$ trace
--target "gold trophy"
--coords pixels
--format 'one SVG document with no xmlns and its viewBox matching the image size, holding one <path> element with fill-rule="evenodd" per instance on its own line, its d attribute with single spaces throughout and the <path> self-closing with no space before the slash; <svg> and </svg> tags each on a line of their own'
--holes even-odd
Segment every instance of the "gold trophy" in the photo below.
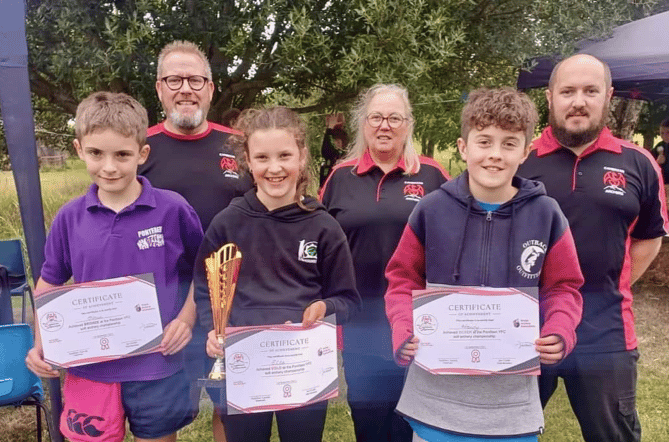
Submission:
<svg viewBox="0 0 669 442">
<path fill-rule="evenodd" d="M 236 245 L 231 242 L 221 247 L 218 251 L 214 251 L 205 261 L 205 265 L 213 316 L 214 327 L 220 347 L 225 351 L 225 329 L 229 318 L 241 264 L 242 256 Z M 209 379 L 221 381 L 225 379 L 225 356 L 217 358 L 209 375 Z"/>
</svg>

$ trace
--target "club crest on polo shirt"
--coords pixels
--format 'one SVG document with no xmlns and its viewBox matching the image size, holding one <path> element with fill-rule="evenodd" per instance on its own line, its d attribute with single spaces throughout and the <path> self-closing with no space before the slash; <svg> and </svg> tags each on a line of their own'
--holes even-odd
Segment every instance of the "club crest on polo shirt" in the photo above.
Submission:
<svg viewBox="0 0 669 442">
<path fill-rule="evenodd" d="M 238 164 L 234 155 L 219 152 L 220 160 L 220 167 L 225 177 L 237 179 L 239 178 L 239 169 Z"/>
<path fill-rule="evenodd" d="M 164 245 L 164 237 L 162 232 L 163 228 L 162 226 L 157 226 L 142 230 L 137 232 L 138 237 L 137 246 L 139 250 L 144 250 L 152 248 L 163 247 Z"/>
<path fill-rule="evenodd" d="M 523 251 L 522 251 L 519 264 L 516 268 L 520 275 L 528 279 L 534 279 L 538 278 L 541 270 L 543 261 L 542 256 L 547 252 L 547 246 L 542 242 L 538 240 L 528 240 L 522 244 Z"/>
<path fill-rule="evenodd" d="M 301 240 L 299 244 L 298 253 L 298 260 L 303 262 L 310 263 L 317 263 L 317 251 L 318 243 L 315 241 L 311 241 Z"/>
<path fill-rule="evenodd" d="M 625 171 L 621 169 L 605 166 L 604 167 L 603 183 L 604 185 L 604 192 L 609 194 L 613 194 L 617 195 L 624 196 L 626 192 L 626 182 Z"/>
<path fill-rule="evenodd" d="M 404 181 L 404 187 L 403 192 L 405 200 L 410 201 L 418 202 L 425 195 L 424 184 L 422 181 Z"/>
</svg>

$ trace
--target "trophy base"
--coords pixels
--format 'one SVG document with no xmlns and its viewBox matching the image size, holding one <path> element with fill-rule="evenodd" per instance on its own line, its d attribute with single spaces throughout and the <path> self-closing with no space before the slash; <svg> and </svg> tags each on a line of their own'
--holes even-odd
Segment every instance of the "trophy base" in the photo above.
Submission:
<svg viewBox="0 0 669 442">
<path fill-rule="evenodd" d="M 217 358 L 208 377 L 211 380 L 220 381 L 224 381 L 226 377 L 225 368 L 225 358 Z"/>
</svg>

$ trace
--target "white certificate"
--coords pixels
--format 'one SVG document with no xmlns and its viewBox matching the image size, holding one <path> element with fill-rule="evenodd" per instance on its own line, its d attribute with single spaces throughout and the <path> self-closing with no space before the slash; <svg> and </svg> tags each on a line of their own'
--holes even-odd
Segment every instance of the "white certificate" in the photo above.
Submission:
<svg viewBox="0 0 669 442">
<path fill-rule="evenodd" d="M 420 341 L 414 362 L 424 369 L 434 374 L 459 374 L 468 375 L 511 374 L 538 375 L 540 371 L 540 359 L 534 343 L 540 334 L 538 292 L 537 288 L 500 288 L 453 286 L 441 286 L 427 290 L 413 291 L 413 304 L 414 333 Z"/>
<path fill-rule="evenodd" d="M 37 319 L 40 329 L 45 361 L 58 368 L 64 368 L 106 361 L 158 351 L 163 334 L 160 312 L 157 299 L 157 294 L 152 274 L 123 277 L 57 287 L 36 294 Z"/>
<path fill-rule="evenodd" d="M 329 399 L 338 395 L 338 368 L 337 359 L 335 315 L 331 315 L 304 330 L 300 324 L 293 324 L 226 328 L 226 382 L 228 414 L 240 414 L 282 410 L 299 407 Z"/>
</svg>

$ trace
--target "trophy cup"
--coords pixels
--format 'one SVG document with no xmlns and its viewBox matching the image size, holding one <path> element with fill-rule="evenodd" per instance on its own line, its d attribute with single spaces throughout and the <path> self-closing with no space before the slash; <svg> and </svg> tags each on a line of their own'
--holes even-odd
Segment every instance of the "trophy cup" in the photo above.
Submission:
<svg viewBox="0 0 669 442">
<path fill-rule="evenodd" d="M 229 318 L 241 263 L 242 256 L 236 245 L 232 243 L 227 243 L 204 260 L 210 296 L 214 326 L 218 341 L 225 353 L 225 329 Z M 217 358 L 209 375 L 209 379 L 218 381 L 225 380 L 225 356 Z"/>
</svg>

